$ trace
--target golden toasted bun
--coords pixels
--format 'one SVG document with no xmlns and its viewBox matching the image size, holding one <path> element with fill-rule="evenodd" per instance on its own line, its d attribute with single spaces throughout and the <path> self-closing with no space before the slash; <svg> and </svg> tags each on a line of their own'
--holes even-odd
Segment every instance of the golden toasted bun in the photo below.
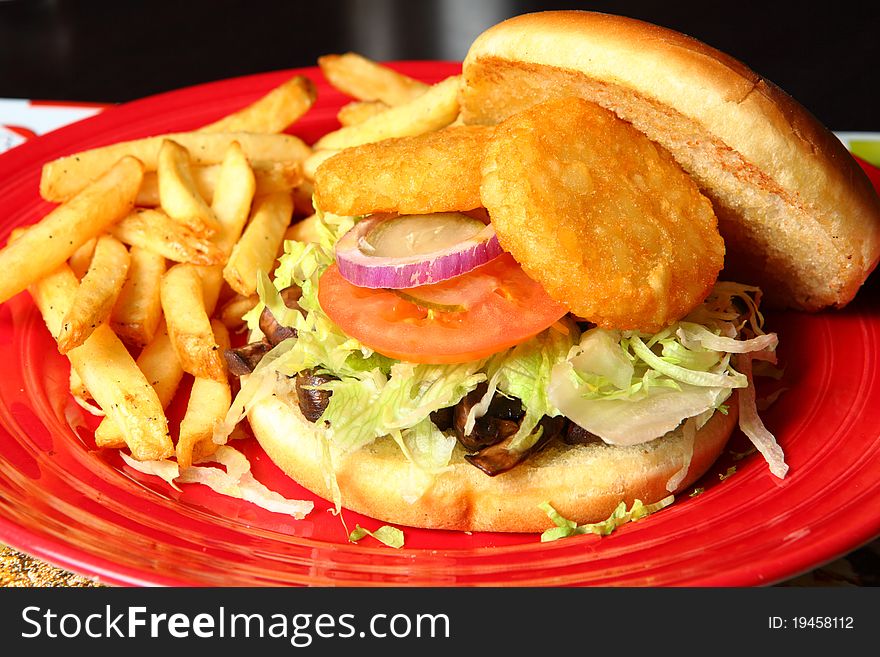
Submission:
<svg viewBox="0 0 880 657">
<path fill-rule="evenodd" d="M 624 17 L 573 11 L 561 11 L 522 15 L 496 25 L 477 38 L 464 61 L 461 96 L 462 118 L 466 124 L 495 124 L 524 109 L 551 98 L 578 96 L 608 108 L 667 149 L 713 202 L 728 252 L 726 276 L 761 286 L 772 303 L 809 310 L 847 304 L 880 258 L 880 202 L 868 179 L 837 138 L 792 98 L 733 58 L 677 32 Z"/>
<path fill-rule="evenodd" d="M 547 501 L 565 517 L 581 523 L 605 520 L 622 500 L 630 506 L 635 498 L 650 504 L 670 495 L 665 484 L 682 468 L 686 457 L 686 442 L 681 432 L 673 432 L 655 441 L 631 447 L 614 447 L 601 443 L 571 446 L 557 442 L 505 473 L 490 477 L 464 461 L 460 448 L 456 448 L 449 471 L 429 479 L 407 460 L 391 438 L 378 440 L 374 444 L 345 456 L 335 453 L 331 456 L 344 507 L 384 521 L 410 526 L 475 531 L 538 532 L 553 525 L 538 505 Z M 256 403 L 247 416 L 255 436 L 272 461 L 302 486 L 326 499 L 332 499 L 330 480 L 325 476 L 326 459 L 320 428 L 304 419 L 295 401 L 274 396 Z M 681 491 L 701 476 L 717 458 L 727 442 L 737 420 L 737 406 L 732 402 L 728 414 L 717 413 L 697 432 L 688 472 L 675 491 Z"/>
</svg>

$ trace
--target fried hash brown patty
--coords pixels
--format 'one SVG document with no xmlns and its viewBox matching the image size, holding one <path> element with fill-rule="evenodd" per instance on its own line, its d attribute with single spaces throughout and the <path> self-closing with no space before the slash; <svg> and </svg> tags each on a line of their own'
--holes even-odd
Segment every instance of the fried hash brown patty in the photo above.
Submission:
<svg viewBox="0 0 880 657">
<path fill-rule="evenodd" d="M 482 202 L 488 210 L 502 246 L 512 254 L 530 276 L 541 283 L 553 298 L 568 305 L 573 313 L 606 328 L 655 332 L 686 314 L 707 296 L 723 264 L 724 246 L 711 205 L 669 154 L 641 133 L 602 107 L 574 97 L 545 102 L 501 122 L 489 142 L 483 159 Z"/>
<path fill-rule="evenodd" d="M 412 214 L 470 210 L 480 207 L 480 165 L 483 152 L 493 128 L 481 126 L 455 126 L 413 137 L 397 138 L 343 150 L 320 165 L 316 173 L 315 188 L 316 204 L 324 211 L 342 215 L 355 215 L 385 212 Z"/>
</svg>

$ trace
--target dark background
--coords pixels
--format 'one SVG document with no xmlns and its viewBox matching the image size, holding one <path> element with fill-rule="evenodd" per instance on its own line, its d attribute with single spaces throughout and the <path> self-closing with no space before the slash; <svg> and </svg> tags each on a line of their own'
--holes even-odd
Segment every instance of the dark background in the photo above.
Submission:
<svg viewBox="0 0 880 657">
<path fill-rule="evenodd" d="M 353 50 L 379 60 L 416 59 L 462 60 L 472 39 L 484 29 L 508 16 L 544 9 L 579 8 L 628 15 L 682 31 L 735 56 L 797 98 L 833 130 L 880 130 L 880 78 L 875 70 L 880 60 L 880 2 L 711 2 L 640 1 L 600 2 L 541 2 L 518 0 L 315 0 L 311 1 L 227 0 L 0 0 L 0 97 L 118 102 L 193 84 L 245 74 L 314 64 L 320 54 Z"/>
</svg>

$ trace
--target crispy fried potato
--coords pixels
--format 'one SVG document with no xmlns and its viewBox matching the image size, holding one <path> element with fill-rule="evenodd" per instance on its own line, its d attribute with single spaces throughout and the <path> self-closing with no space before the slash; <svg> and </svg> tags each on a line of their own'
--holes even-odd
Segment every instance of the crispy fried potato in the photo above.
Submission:
<svg viewBox="0 0 880 657">
<path fill-rule="evenodd" d="M 161 144 L 165 140 L 175 141 L 190 152 L 192 166 L 204 166 L 222 162 L 229 144 L 238 141 L 252 165 L 258 168 L 264 163 L 279 162 L 301 162 L 311 154 L 311 148 L 300 139 L 290 134 L 262 134 L 242 132 L 232 133 L 210 133 L 191 132 L 169 134 L 126 142 L 121 142 L 59 158 L 44 165 L 40 185 L 40 194 L 47 201 L 62 202 L 72 197 L 92 181 L 110 169 L 118 160 L 127 155 L 133 156 L 142 162 L 145 171 L 156 171 Z"/>
<path fill-rule="evenodd" d="M 427 92 L 428 85 L 355 53 L 350 52 L 340 55 L 330 54 L 318 58 L 318 63 L 323 74 L 333 86 L 344 93 L 360 100 L 369 101 L 377 100 L 389 105 L 401 105 Z"/>
<path fill-rule="evenodd" d="M 243 315 L 253 309 L 259 301 L 258 295 L 243 296 L 236 294 L 223 304 L 219 312 L 219 317 L 223 324 L 231 331 L 240 331 L 246 326 L 242 319 Z"/>
<path fill-rule="evenodd" d="M 253 167 L 256 185 L 255 195 L 263 195 L 279 191 L 291 190 L 303 182 L 302 164 L 298 162 L 256 162 Z M 199 193 L 208 203 L 212 203 L 215 189 L 221 168 L 220 164 L 192 167 L 192 175 Z M 147 172 L 137 196 L 135 204 L 140 207 L 157 207 L 160 203 L 157 176 L 155 172 Z"/>
<path fill-rule="evenodd" d="M 68 261 L 69 265 L 78 279 L 82 279 L 88 269 L 97 242 L 97 238 L 92 238 L 86 242 L 71 255 Z"/>
<path fill-rule="evenodd" d="M 686 314 L 706 297 L 723 265 L 724 247 L 711 204 L 665 150 L 607 110 L 575 97 L 542 103 L 501 123 L 488 143 L 483 163 L 482 197 L 503 247 L 558 301 L 566 304 L 573 313 L 606 328 L 657 331 Z"/>
<path fill-rule="evenodd" d="M 200 132 L 234 132 L 279 133 L 295 122 L 309 110 L 316 100 L 316 87 L 307 77 L 298 75 L 278 86 L 250 105 L 213 123 L 203 127 Z"/>
<path fill-rule="evenodd" d="M 61 330 L 57 338 L 59 352 L 65 354 L 71 349 L 80 345 L 100 325 L 107 321 L 123 287 L 130 264 L 129 252 L 121 242 L 112 236 L 105 234 L 98 238 L 90 265 L 77 290 L 63 321 Z"/>
<path fill-rule="evenodd" d="M 85 387 L 107 416 L 121 428 L 124 440 L 134 458 L 141 460 L 165 459 L 173 453 L 173 444 L 169 435 L 167 421 L 157 395 L 123 344 L 106 324 L 100 326 L 79 346 L 66 354 Z M 57 336 L 61 329 L 64 318 L 80 285 L 68 265 L 63 264 L 52 273 L 33 284 L 29 289 L 52 335 Z"/>
<path fill-rule="evenodd" d="M 130 212 L 143 175 L 143 166 L 135 158 L 123 158 L 104 175 L 66 203 L 56 208 L 0 251 L 0 303 L 4 302 L 44 276 L 48 275 L 69 259 L 79 247 L 102 232 L 113 223 Z"/>
<path fill-rule="evenodd" d="M 319 219 L 318 215 L 314 214 L 293 224 L 285 231 L 284 240 L 292 240 L 302 242 L 320 242 L 320 235 L 318 231 Z"/>
<path fill-rule="evenodd" d="M 177 358 L 166 327 L 163 321 L 158 328 L 151 342 L 143 350 L 135 362 L 155 392 L 163 409 L 167 408 L 176 393 L 184 373 Z M 97 447 L 112 448 L 122 448 L 126 445 L 121 428 L 110 418 L 105 418 L 96 429 L 95 439 Z M 71 378 L 73 386 L 73 375 Z"/>
<path fill-rule="evenodd" d="M 110 316 L 110 326 L 119 337 L 128 345 L 141 348 L 152 341 L 162 317 L 160 294 L 161 278 L 166 269 L 165 257 L 153 251 L 139 247 L 132 247 L 130 251 L 130 264 L 127 277 Z"/>
<path fill-rule="evenodd" d="M 315 150 L 312 155 L 303 162 L 303 174 L 305 179 L 311 181 L 315 181 L 316 172 L 320 165 L 340 152 L 339 150 L 324 149 L 320 150 Z"/>
<path fill-rule="evenodd" d="M 464 126 L 444 129 L 417 136 L 394 139 L 344 150 L 323 162 L 317 170 L 315 184 L 315 201 L 322 210 L 336 214 L 355 215 L 377 212 L 396 212 L 412 214 L 468 210 L 482 206 L 480 190 L 482 156 L 493 128 L 484 126 Z"/>
<path fill-rule="evenodd" d="M 87 400 L 92 398 L 91 395 L 75 369 L 71 368 L 69 376 L 69 388 L 72 395 L 81 400 Z M 123 440 L 121 446 L 124 446 L 124 440 Z"/>
<path fill-rule="evenodd" d="M 387 110 L 390 106 L 380 101 L 353 101 L 343 106 L 337 113 L 337 118 L 342 126 L 356 125 L 370 118 Z"/>
<path fill-rule="evenodd" d="M 248 219 L 256 187 L 255 176 L 242 149 L 237 142 L 233 142 L 227 150 L 219 175 L 211 208 L 218 221 L 219 232 L 212 238 L 227 259 L 238 239 Z"/>
<path fill-rule="evenodd" d="M 178 359 L 185 371 L 195 376 L 222 381 L 226 376 L 224 362 L 213 335 L 208 314 L 214 310 L 206 308 L 205 287 L 202 277 L 197 267 L 189 264 L 177 264 L 170 268 L 163 276 L 160 289 L 162 306 L 168 331 Z"/>
<path fill-rule="evenodd" d="M 418 135 L 445 127 L 455 120 L 459 112 L 458 95 L 460 76 L 453 76 L 430 87 L 425 93 L 406 103 L 391 108 L 358 124 L 343 127 L 322 137 L 314 145 L 314 149 L 341 149 L 379 141 L 390 138 Z"/>
<path fill-rule="evenodd" d="M 164 140 L 160 148 L 157 169 L 157 175 L 161 208 L 168 216 L 200 235 L 214 235 L 219 228 L 219 224 L 211 208 L 199 193 L 192 175 L 189 152 L 183 147 L 171 140 Z"/>
<path fill-rule="evenodd" d="M 197 377 L 193 383 L 185 415 L 181 421 L 179 435 L 175 451 L 178 464 L 183 468 L 189 467 L 195 458 L 207 456 L 213 453 L 217 446 L 213 441 L 213 430 L 216 423 L 223 420 L 231 404 L 231 390 L 228 379 L 221 381 Z M 230 339 L 226 327 L 218 320 L 212 320 L 211 325 L 213 329 L 216 342 L 222 352 L 230 348 Z"/>
<path fill-rule="evenodd" d="M 119 240 L 131 246 L 150 250 L 176 262 L 204 265 L 220 264 L 224 259 L 224 253 L 210 238 L 196 234 L 190 229 L 175 221 L 159 210 L 137 208 L 130 214 L 110 228 L 110 232 Z"/>
<path fill-rule="evenodd" d="M 293 210 L 293 202 L 290 194 L 282 192 L 260 198 L 254 204 L 253 215 L 241 238 L 236 244 L 223 271 L 223 276 L 226 281 L 235 291 L 244 296 L 250 296 L 256 292 L 257 272 L 269 272 L 273 267 L 274 261 L 286 229 L 290 223 Z"/>
</svg>

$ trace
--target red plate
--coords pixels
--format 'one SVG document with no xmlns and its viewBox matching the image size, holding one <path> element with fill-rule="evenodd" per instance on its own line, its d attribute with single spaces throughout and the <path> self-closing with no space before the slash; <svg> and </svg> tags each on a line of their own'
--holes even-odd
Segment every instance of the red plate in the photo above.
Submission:
<svg viewBox="0 0 880 657">
<path fill-rule="evenodd" d="M 406 529 L 406 548 L 394 551 L 366 538 L 357 545 L 346 543 L 346 530 L 321 499 L 308 519 L 298 522 L 216 494 L 198 485 L 184 485 L 182 493 L 126 467 L 116 452 L 95 449 L 91 430 L 95 423 L 68 395 L 68 363 L 58 353 L 27 293 L 0 307 L 0 358 L 5 372 L 0 380 L 0 541 L 106 583 L 146 585 L 751 585 L 772 583 L 793 576 L 841 555 L 880 534 L 880 338 L 876 281 L 846 311 L 816 315 L 771 314 L 767 324 L 781 335 L 786 392 L 763 418 L 784 447 L 791 470 L 785 481 L 775 480 L 760 457 L 750 456 L 736 463 L 737 472 L 722 482 L 718 478 L 733 463 L 728 455 L 700 484 L 706 491 L 697 497 L 682 496 L 672 507 L 603 538 L 584 536 L 541 545 L 537 535 L 472 534 Z M 229 80 L 168 93 L 124 105 L 25 144 L 0 157 L 0 236 L 4 240 L 13 227 L 35 222 L 52 207 L 38 197 L 39 168 L 47 160 L 92 146 L 169 131 L 194 129 L 244 105 L 291 75 L 289 71 Z M 335 111 L 346 99 L 326 85 L 316 69 L 304 70 L 319 86 L 319 102 L 294 131 L 309 141 L 335 127 Z M 244 444 L 259 479 L 288 497 L 314 499 L 277 470 L 251 439 Z M 431 83 L 458 71 L 458 63 L 402 63 L 398 69 Z M 346 511 L 346 523 L 374 529 L 382 523 Z M 733 449 L 744 445 L 738 435 Z"/>
</svg>

